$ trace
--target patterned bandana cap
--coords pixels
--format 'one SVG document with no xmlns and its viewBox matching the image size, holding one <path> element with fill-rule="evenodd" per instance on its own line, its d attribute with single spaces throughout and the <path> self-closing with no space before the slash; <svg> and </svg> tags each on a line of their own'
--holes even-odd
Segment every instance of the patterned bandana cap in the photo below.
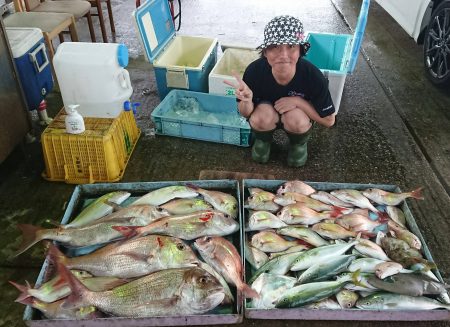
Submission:
<svg viewBox="0 0 450 327">
<path fill-rule="evenodd" d="M 264 43 L 257 48 L 260 49 L 264 49 L 272 45 L 296 45 L 305 44 L 304 39 L 304 35 L 303 24 L 297 18 L 287 15 L 279 16 L 272 19 L 266 26 L 264 30 Z"/>
</svg>

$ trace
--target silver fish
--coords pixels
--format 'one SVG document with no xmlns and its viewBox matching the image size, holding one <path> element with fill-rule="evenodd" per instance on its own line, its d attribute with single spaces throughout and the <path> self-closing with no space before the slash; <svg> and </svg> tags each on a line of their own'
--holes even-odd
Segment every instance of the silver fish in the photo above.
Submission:
<svg viewBox="0 0 450 327">
<path fill-rule="evenodd" d="M 340 207 L 352 208 L 353 206 L 352 204 L 345 202 L 341 200 L 329 193 L 324 191 L 318 191 L 309 195 L 312 198 L 323 202 L 332 205 Z"/>
<path fill-rule="evenodd" d="M 269 259 L 265 252 L 251 246 L 247 240 L 244 244 L 244 248 L 245 258 L 255 269 L 258 269 L 268 261 Z"/>
<path fill-rule="evenodd" d="M 444 304 L 432 299 L 425 297 L 418 297 L 396 294 L 384 292 L 378 292 L 363 298 L 359 299 L 356 304 L 356 307 L 360 309 L 371 310 L 430 310 L 442 308 L 450 311 L 450 305 Z"/>
<path fill-rule="evenodd" d="M 184 199 L 174 199 L 160 206 L 162 208 L 166 210 L 172 215 L 182 215 L 192 213 L 198 211 L 205 210 L 209 210 L 213 209 L 212 205 L 203 199 L 195 198 L 186 198 Z"/>
<path fill-rule="evenodd" d="M 63 228 L 76 228 L 81 227 L 94 222 L 96 220 L 113 212 L 114 208 L 110 203 L 114 204 L 119 205 L 123 202 L 130 197 L 131 193 L 123 191 L 114 191 L 101 196 L 92 202 L 86 207 L 69 223 L 63 226 Z"/>
<path fill-rule="evenodd" d="M 297 282 L 296 278 L 292 277 L 276 275 L 267 273 L 263 273 L 253 282 L 251 286 L 254 290 L 260 294 L 260 298 L 253 298 L 250 303 L 250 308 L 261 309 L 271 309 L 275 308 L 275 304 L 284 291 L 293 287 Z"/>
<path fill-rule="evenodd" d="M 333 196 L 334 196 L 345 202 L 352 204 L 360 208 L 366 208 L 372 211 L 372 212 L 379 213 L 379 210 L 374 207 L 370 202 L 369 199 L 364 196 L 360 191 L 351 189 L 339 189 L 341 190 L 337 190 L 330 192 Z"/>
<path fill-rule="evenodd" d="M 326 299 L 316 302 L 303 306 L 303 308 L 308 309 L 318 310 L 322 309 L 331 310 L 338 310 L 342 309 L 338 302 L 337 302 L 331 298 L 326 298 Z"/>
<path fill-rule="evenodd" d="M 323 281 L 327 280 L 332 277 L 339 273 L 346 271 L 350 263 L 354 260 L 356 256 L 352 255 L 338 255 L 325 262 L 314 264 L 304 271 L 298 278 L 298 283 L 303 284 L 313 282 Z"/>
<path fill-rule="evenodd" d="M 199 195 L 198 193 L 192 189 L 186 186 L 180 185 L 170 186 L 159 188 L 161 189 L 154 190 L 148 193 L 134 201 L 131 205 L 144 204 L 148 204 L 158 206 L 176 198 L 193 198 Z"/>
<path fill-rule="evenodd" d="M 432 295 L 437 295 L 446 291 L 450 286 L 436 281 L 426 275 L 420 274 L 408 274 L 400 273 L 389 277 L 382 280 L 374 276 L 368 278 L 368 282 L 373 286 L 379 289 L 398 294 L 413 296 Z"/>
<path fill-rule="evenodd" d="M 391 260 L 389 258 L 381 247 L 377 244 L 367 239 L 360 239 L 358 243 L 355 245 L 355 249 L 362 254 L 366 256 L 381 260 L 387 261 Z"/>
<path fill-rule="evenodd" d="M 253 283 L 260 274 L 264 273 L 268 273 L 278 275 L 285 275 L 289 270 L 296 258 L 300 256 L 302 252 L 296 253 L 289 253 L 275 257 L 275 258 L 271 259 L 258 269 L 249 280 L 249 283 Z"/>
<path fill-rule="evenodd" d="M 353 272 L 358 271 L 368 273 L 375 273 L 376 269 L 376 266 L 381 263 L 383 263 L 386 261 L 373 258 L 358 258 L 360 259 L 356 259 L 348 266 L 348 271 Z"/>
</svg>

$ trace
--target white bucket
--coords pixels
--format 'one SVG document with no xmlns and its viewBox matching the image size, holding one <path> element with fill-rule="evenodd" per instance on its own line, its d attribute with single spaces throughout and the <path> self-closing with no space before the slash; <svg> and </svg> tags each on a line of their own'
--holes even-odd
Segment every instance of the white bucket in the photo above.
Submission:
<svg viewBox="0 0 450 327">
<path fill-rule="evenodd" d="M 79 104 L 78 111 L 83 117 L 114 118 L 118 116 L 123 109 L 124 102 L 129 99 L 133 92 L 128 71 L 124 68 L 128 63 L 128 50 L 124 44 L 105 43 L 65 42 L 59 45 L 53 60 L 53 64 L 64 104 L 66 108 L 70 105 Z"/>
</svg>

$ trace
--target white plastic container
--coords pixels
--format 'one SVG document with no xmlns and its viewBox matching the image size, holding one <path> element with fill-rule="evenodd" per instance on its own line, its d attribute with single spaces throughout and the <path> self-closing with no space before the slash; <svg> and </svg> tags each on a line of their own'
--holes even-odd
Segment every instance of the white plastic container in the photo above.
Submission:
<svg viewBox="0 0 450 327">
<path fill-rule="evenodd" d="M 125 45 L 114 43 L 95 43 L 73 42 L 65 42 L 59 45 L 53 60 L 56 75 L 65 107 L 75 103 L 80 105 L 79 112 L 83 117 L 112 118 L 118 117 L 123 109 L 123 103 L 130 98 L 133 91 L 128 71 L 124 69 L 128 64 L 128 50 Z"/>
<path fill-rule="evenodd" d="M 67 115 L 65 119 L 65 122 L 66 132 L 72 134 L 79 134 L 84 132 L 85 130 L 85 126 L 83 117 L 78 113 L 76 109 L 79 108 L 79 105 L 67 105 L 69 106 L 65 108 Z"/>
<path fill-rule="evenodd" d="M 242 78 L 244 72 L 249 64 L 260 57 L 259 51 L 251 48 L 237 47 L 235 48 L 231 47 L 224 50 L 223 54 L 209 74 L 209 93 L 227 96 L 235 96 L 235 89 L 223 82 L 226 81 L 230 81 L 235 82 L 236 80 L 231 74 L 235 72 Z"/>
</svg>

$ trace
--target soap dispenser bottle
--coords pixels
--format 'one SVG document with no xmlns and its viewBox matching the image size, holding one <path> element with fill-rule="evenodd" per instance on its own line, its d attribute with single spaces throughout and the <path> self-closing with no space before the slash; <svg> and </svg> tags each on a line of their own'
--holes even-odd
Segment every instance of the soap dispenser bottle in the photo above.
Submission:
<svg viewBox="0 0 450 327">
<path fill-rule="evenodd" d="M 78 105 L 68 105 L 68 107 L 66 110 L 67 115 L 65 119 L 66 132 L 72 134 L 79 134 L 85 131 L 85 127 L 83 117 L 78 113 L 76 109 L 80 106 Z"/>
</svg>

